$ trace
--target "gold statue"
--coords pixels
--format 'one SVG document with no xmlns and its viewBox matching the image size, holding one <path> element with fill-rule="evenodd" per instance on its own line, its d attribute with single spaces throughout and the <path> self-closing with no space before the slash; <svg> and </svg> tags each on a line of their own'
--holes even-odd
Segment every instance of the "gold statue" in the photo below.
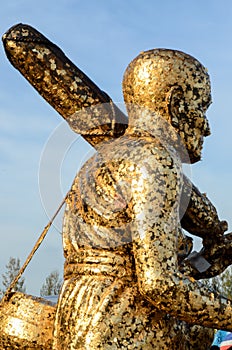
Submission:
<svg viewBox="0 0 232 350">
<path fill-rule="evenodd" d="M 230 263 L 230 254 L 222 259 L 223 251 L 231 252 L 231 234 L 223 235 L 227 228 L 226 222 L 219 220 L 216 210 L 207 197 L 201 194 L 182 173 L 182 162 L 195 162 L 200 159 L 203 140 L 210 132 L 205 113 L 211 101 L 210 83 L 207 71 L 195 58 L 177 50 L 156 49 L 141 53 L 127 68 L 123 82 L 124 97 L 129 117 L 128 128 L 126 118 L 113 104 L 111 99 L 92 82 L 52 43 L 32 27 L 20 24 L 7 31 L 3 38 L 6 53 L 11 62 L 55 109 L 66 119 L 72 129 L 81 134 L 97 149 L 97 153 L 85 164 L 77 175 L 68 197 L 63 229 L 63 240 L 65 260 L 64 282 L 56 311 L 53 350 L 136 349 L 206 349 L 208 340 L 203 334 L 211 334 L 207 327 L 231 330 L 231 307 L 229 302 L 212 294 L 195 280 L 220 274 Z M 195 257 L 191 257 L 192 242 L 182 233 L 181 226 L 190 232 L 203 238 L 204 249 Z M 206 259 L 206 266 L 201 270 L 194 262 L 194 258 Z M 50 328 L 46 338 L 51 338 Z M 200 344 L 199 339 L 204 339 L 205 344 Z"/>
<path fill-rule="evenodd" d="M 232 317 L 230 304 L 210 295 L 209 291 L 199 286 L 192 277 L 181 273 L 178 264 L 178 238 L 181 230 L 179 214 L 180 198 L 183 184 L 182 161 L 186 161 L 188 154 L 192 164 L 200 159 L 203 140 L 210 132 L 205 113 L 211 102 L 210 80 L 206 69 L 194 58 L 181 52 L 162 49 L 157 49 L 141 53 L 128 67 L 124 75 L 123 86 L 124 97 L 129 117 L 129 126 L 125 134 L 120 138 L 98 146 L 96 154 L 86 162 L 78 174 L 70 192 L 64 220 L 63 235 L 64 252 L 65 256 L 64 283 L 59 299 L 55 322 L 55 334 L 54 349 L 174 349 L 173 340 L 174 326 L 178 319 L 192 324 L 218 328 L 232 329 L 231 323 Z"/>
</svg>

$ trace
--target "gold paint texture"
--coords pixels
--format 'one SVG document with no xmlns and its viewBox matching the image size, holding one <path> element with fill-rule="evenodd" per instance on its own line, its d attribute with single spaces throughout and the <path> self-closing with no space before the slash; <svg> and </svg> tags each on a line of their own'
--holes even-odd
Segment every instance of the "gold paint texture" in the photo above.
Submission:
<svg viewBox="0 0 232 350">
<path fill-rule="evenodd" d="M 198 60 L 180 51 L 164 49 L 156 49 L 143 52 L 130 63 L 124 75 L 123 84 L 124 97 L 129 117 L 129 124 L 120 113 L 116 114 L 111 100 L 64 56 L 62 52 L 38 32 L 29 26 L 19 25 L 9 31 L 3 38 L 6 51 L 10 60 L 39 92 L 67 121 L 73 130 L 83 135 L 98 151 L 85 163 L 77 175 L 68 196 L 63 227 L 63 243 L 65 260 L 64 273 L 64 282 L 59 298 L 54 323 L 53 350 L 136 349 L 207 349 L 212 339 L 212 328 L 232 330 L 231 304 L 215 295 L 198 283 L 197 279 L 213 276 L 224 270 L 231 263 L 221 253 L 218 258 L 217 251 L 230 253 L 230 234 L 223 235 L 227 228 L 226 222 L 219 220 L 216 209 L 207 197 L 200 192 L 182 173 L 182 162 L 194 163 L 200 160 L 204 137 L 211 134 L 205 113 L 211 102 L 210 80 L 207 71 Z M 199 273 L 191 264 L 188 256 L 192 249 L 192 241 L 184 235 L 183 228 L 195 235 L 202 237 L 205 250 L 200 254 L 212 264 L 208 270 Z M 48 318 L 50 326 L 54 321 Z M 37 328 L 43 333 L 43 326 Z M 3 331 L 7 324 L 3 321 Z M 50 339 L 49 331 L 46 336 Z"/>
<path fill-rule="evenodd" d="M 112 102 L 109 96 L 100 89 L 79 69 L 70 61 L 60 49 L 35 29 L 28 25 L 18 24 L 8 30 L 3 37 L 3 41 L 7 56 L 14 67 L 16 67 L 33 86 L 69 124 L 74 131 L 82 134 L 92 145 L 96 144 L 100 141 L 121 135 L 127 126 L 127 119 L 123 114 Z M 85 115 L 85 109 L 92 106 L 91 113 Z"/>
<path fill-rule="evenodd" d="M 0 349 L 4 350 L 21 349 L 49 350 L 52 349 L 53 331 L 53 326 L 55 314 L 55 307 L 53 303 L 41 298 L 35 297 L 18 292 L 12 293 L 8 301 L 0 305 Z"/>
<path fill-rule="evenodd" d="M 192 162 L 198 160 L 203 141 L 202 136 L 208 135 L 208 123 L 204 115 L 211 100 L 208 74 L 199 62 L 187 55 L 169 50 L 154 50 L 143 54 L 129 65 L 124 78 L 124 94 L 129 116 L 129 126 L 125 134 L 116 140 L 98 145 L 98 152 L 86 162 L 76 177 L 69 196 L 64 220 L 63 235 L 64 252 L 66 260 L 65 267 L 65 280 L 59 300 L 55 322 L 55 334 L 54 349 L 179 349 L 196 348 L 196 335 L 202 333 L 210 339 L 211 331 L 200 326 L 231 330 L 231 308 L 230 303 L 217 297 L 212 299 L 210 292 L 191 277 L 182 273 L 179 264 L 185 262 L 178 258 L 178 249 L 184 237 L 180 227 L 179 210 L 183 185 L 188 181 L 182 177 L 182 154 L 179 143 L 186 147 Z M 206 219 L 208 228 L 212 227 L 214 219 L 218 227 L 218 235 L 222 234 L 222 224 L 218 219 L 215 208 L 203 196 L 199 202 L 212 217 Z M 182 103 L 187 91 L 194 100 L 191 105 Z M 171 67 L 166 77 L 166 59 Z M 186 332 L 186 323 L 195 325 Z M 209 344 L 205 339 L 202 348 L 206 349 Z M 162 105 L 158 111 L 156 107 L 161 101 Z M 172 138 L 173 132 L 181 136 Z M 193 197 L 193 202 L 197 202 L 198 198 Z M 181 114 L 177 112 L 181 105 Z M 206 230 L 198 234 L 205 235 Z"/>
</svg>

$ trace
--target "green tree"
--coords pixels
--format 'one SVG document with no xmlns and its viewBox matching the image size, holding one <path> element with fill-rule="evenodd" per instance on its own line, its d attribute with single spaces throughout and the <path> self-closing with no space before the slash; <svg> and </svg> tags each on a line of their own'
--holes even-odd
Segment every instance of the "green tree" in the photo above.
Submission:
<svg viewBox="0 0 232 350">
<path fill-rule="evenodd" d="M 6 267 L 6 271 L 3 275 L 2 273 L 2 282 L 3 288 L 0 289 L 0 296 L 2 297 L 13 280 L 17 275 L 20 269 L 20 259 L 18 258 L 10 257 L 9 260 L 8 264 L 4 267 Z M 14 291 L 18 291 L 24 293 L 26 292 L 26 288 L 24 284 L 25 284 L 25 280 L 22 276 L 19 281 L 17 283 L 14 288 Z"/>
<path fill-rule="evenodd" d="M 45 282 L 40 290 L 40 294 L 41 296 L 58 295 L 60 291 L 62 283 L 62 282 L 59 276 L 59 272 L 56 270 L 52 272 L 51 272 L 49 276 L 46 278 Z"/>
</svg>

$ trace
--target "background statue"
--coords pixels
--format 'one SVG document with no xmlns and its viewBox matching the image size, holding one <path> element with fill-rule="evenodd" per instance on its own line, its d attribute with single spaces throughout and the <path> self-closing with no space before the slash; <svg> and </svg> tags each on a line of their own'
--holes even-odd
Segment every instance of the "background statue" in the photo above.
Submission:
<svg viewBox="0 0 232 350">
<path fill-rule="evenodd" d="M 64 271 L 65 281 L 60 297 L 56 316 L 54 349 L 119 349 L 188 348 L 191 335 L 189 324 L 230 329 L 231 319 L 230 305 L 199 286 L 193 277 L 200 278 L 217 274 L 230 264 L 230 259 L 221 259 L 221 252 L 230 251 L 230 235 L 222 235 L 227 228 L 226 223 L 219 221 L 216 210 L 207 198 L 200 193 L 182 173 L 181 163 L 189 159 L 192 163 L 200 159 L 203 137 L 209 135 L 209 126 L 204 114 L 211 101 L 209 77 L 204 67 L 192 57 L 181 52 L 169 50 L 153 50 L 140 54 L 127 68 L 123 81 L 124 96 L 129 116 L 129 128 L 124 115 L 116 109 L 109 97 L 99 89 L 63 55 L 59 49 L 31 27 L 20 25 L 10 30 L 3 38 L 8 57 L 41 94 L 63 115 L 73 130 L 82 134 L 89 142 L 97 147 L 97 154 L 87 162 L 76 177 L 67 202 L 63 233 L 66 262 Z M 203 238 L 204 248 L 199 257 L 207 258 L 209 265 L 200 272 L 189 256 L 192 247 L 181 231 L 181 225 L 189 231 Z M 98 106 L 90 113 L 86 112 L 84 120 L 77 112 L 81 107 Z M 196 338 L 201 328 L 193 326 L 192 331 Z M 99 107 L 99 102 L 109 102 L 109 104 Z"/>
</svg>

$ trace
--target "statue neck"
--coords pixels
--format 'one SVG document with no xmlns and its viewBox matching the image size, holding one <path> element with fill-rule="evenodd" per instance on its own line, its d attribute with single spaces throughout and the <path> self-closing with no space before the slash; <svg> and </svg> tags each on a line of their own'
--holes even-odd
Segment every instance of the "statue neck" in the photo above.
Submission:
<svg viewBox="0 0 232 350">
<path fill-rule="evenodd" d="M 176 154 L 178 155 L 183 162 L 191 162 L 187 160 L 189 160 L 188 153 L 182 141 L 175 128 L 165 119 L 161 116 L 156 113 L 143 109 L 138 109 L 135 114 L 129 117 L 129 125 L 127 130 L 127 134 L 139 137 L 149 137 L 153 138 L 157 140 L 167 148 L 171 149 L 175 149 Z"/>
</svg>

